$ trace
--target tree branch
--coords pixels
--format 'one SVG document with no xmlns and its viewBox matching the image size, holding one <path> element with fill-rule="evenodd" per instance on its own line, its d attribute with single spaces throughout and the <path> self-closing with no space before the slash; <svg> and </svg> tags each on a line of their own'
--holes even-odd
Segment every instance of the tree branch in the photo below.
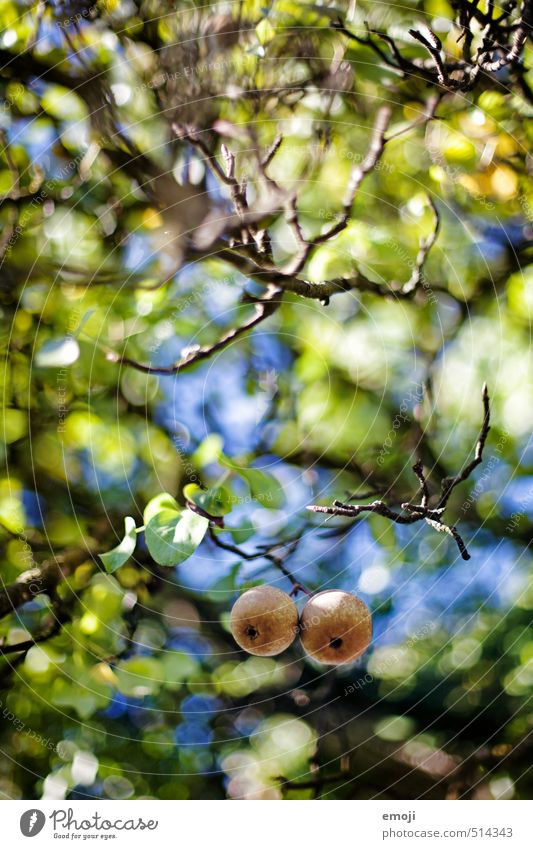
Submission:
<svg viewBox="0 0 533 849">
<path fill-rule="evenodd" d="M 514 34 L 510 48 L 507 51 L 500 59 L 489 62 L 481 62 L 480 64 L 483 70 L 487 72 L 496 72 L 502 69 L 506 65 L 514 63 L 518 60 L 527 40 L 528 36 L 530 36 L 533 25 L 533 3 L 529 0 L 525 0 L 522 4 L 522 13 Z"/>
<path fill-rule="evenodd" d="M 442 43 L 436 34 L 429 28 L 429 37 L 425 37 L 422 33 L 410 28 L 409 34 L 423 45 L 428 50 L 434 61 L 436 69 L 437 80 L 441 86 L 448 86 L 448 74 L 441 55 L 442 47 Z"/>
<path fill-rule="evenodd" d="M 482 390 L 484 417 L 481 432 L 476 447 L 474 459 L 464 467 L 458 475 L 442 480 L 442 493 L 435 508 L 429 505 L 430 494 L 423 468 L 422 460 L 418 460 L 412 469 L 420 482 L 421 500 L 419 504 L 405 502 L 400 505 L 403 513 L 395 512 L 382 499 L 365 504 L 352 504 L 335 500 L 332 506 L 311 505 L 306 508 L 312 512 L 355 519 L 363 512 L 373 512 L 397 524 L 409 525 L 424 520 L 437 531 L 446 533 L 453 538 L 457 545 L 462 558 L 466 560 L 470 560 L 470 555 L 462 538 L 455 526 L 445 523 L 442 517 L 452 490 L 467 478 L 482 461 L 483 450 L 490 428 L 490 403 L 486 383 Z"/>
<path fill-rule="evenodd" d="M 405 296 L 417 290 L 422 280 L 422 274 L 424 265 L 428 255 L 437 238 L 440 227 L 440 215 L 432 199 L 428 197 L 428 202 L 432 210 L 434 217 L 434 225 L 430 235 L 420 240 L 419 250 L 415 262 L 410 279 L 406 282 L 402 288 L 402 292 Z"/>
<path fill-rule="evenodd" d="M 40 566 L 27 571 L 20 575 L 16 581 L 8 585 L 4 585 L 0 591 L 0 619 L 15 611 L 17 608 L 41 594 L 53 595 L 58 584 L 62 580 L 91 555 L 89 549 L 74 549 L 57 556 L 54 560 L 46 561 Z"/>
<path fill-rule="evenodd" d="M 71 619 L 70 611 L 56 599 L 53 606 L 53 616 L 52 621 L 34 636 L 29 639 L 19 643 L 4 646 L 0 644 L 0 658 L 10 654 L 22 652 L 27 653 L 30 649 L 36 645 L 49 640 L 55 636 L 60 632 L 63 624 Z"/>
<path fill-rule="evenodd" d="M 226 348 L 237 338 L 259 324 L 274 313 L 280 306 L 283 293 L 279 287 L 269 286 L 267 293 L 263 298 L 255 299 L 248 299 L 254 304 L 255 313 L 251 318 L 226 333 L 217 341 L 211 345 L 190 347 L 177 362 L 164 366 L 155 366 L 144 364 L 126 356 L 122 356 L 114 352 L 107 352 L 107 359 L 112 362 L 130 366 L 145 373 L 166 375 L 180 372 L 210 357 L 217 352 Z"/>
<path fill-rule="evenodd" d="M 326 232 L 312 239 L 311 245 L 316 246 L 322 244 L 346 228 L 354 201 L 361 183 L 366 175 L 375 168 L 383 152 L 386 141 L 385 135 L 389 125 L 392 113 L 391 107 L 381 106 L 377 113 L 368 150 L 363 162 L 353 169 L 347 186 L 343 203 L 343 211 L 339 221 Z"/>
<path fill-rule="evenodd" d="M 421 78 L 432 84 L 440 86 L 451 92 L 472 90 L 478 81 L 480 72 L 484 72 L 493 85 L 498 81 L 488 75 L 497 72 L 507 65 L 517 68 L 521 67 L 519 60 L 533 25 L 533 0 L 523 0 L 520 20 L 515 23 L 512 18 L 515 2 L 507 3 L 498 18 L 493 17 L 493 6 L 486 12 L 478 9 L 477 4 L 460 1 L 452 4 L 456 10 L 456 24 L 460 31 L 458 41 L 464 39 L 462 60 L 448 59 L 444 56 L 441 41 L 431 29 L 427 36 L 415 29 L 409 29 L 410 35 L 425 47 L 431 57 L 431 65 L 417 59 L 411 60 L 403 56 L 394 39 L 386 33 L 367 28 L 368 34 L 366 38 L 351 32 L 340 19 L 332 26 L 348 38 L 371 49 L 387 67 L 407 77 Z M 471 25 L 473 19 L 484 28 L 482 32 L 483 42 L 475 57 L 470 56 L 474 32 Z M 495 49 L 505 53 L 498 59 L 490 61 L 486 58 Z M 390 49 L 390 56 L 374 40 L 371 35 L 381 39 Z M 518 84 L 529 101 L 528 85 L 521 87 L 519 78 Z M 508 45 L 508 32 L 514 32 L 512 40 Z"/>
<path fill-rule="evenodd" d="M 235 554 L 244 560 L 249 561 L 256 559 L 265 559 L 269 561 L 280 570 L 285 577 L 290 581 L 293 586 L 292 594 L 296 594 L 301 591 L 310 596 L 314 594 L 307 587 L 297 580 L 290 570 L 286 567 L 285 562 L 294 553 L 302 538 L 302 532 L 292 539 L 284 541 L 267 546 L 259 546 L 255 552 L 247 552 L 239 547 L 221 540 L 214 530 L 210 525 L 209 530 L 210 537 L 212 541 L 217 547 Z M 287 550 L 282 554 L 273 553 L 284 548 Z"/>
<path fill-rule="evenodd" d="M 441 496 L 437 506 L 441 508 L 445 507 L 454 488 L 467 479 L 477 466 L 482 463 L 483 450 L 490 430 L 490 400 L 487 385 L 484 384 L 482 390 L 482 396 L 484 412 L 483 422 L 478 440 L 476 444 L 475 452 L 473 460 L 464 467 L 460 473 L 452 477 L 444 478 L 441 485 L 442 489 Z"/>
</svg>

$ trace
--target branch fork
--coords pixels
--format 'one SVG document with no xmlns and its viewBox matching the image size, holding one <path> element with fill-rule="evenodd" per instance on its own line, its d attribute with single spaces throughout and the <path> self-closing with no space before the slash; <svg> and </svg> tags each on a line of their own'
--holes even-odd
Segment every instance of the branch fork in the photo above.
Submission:
<svg viewBox="0 0 533 849">
<path fill-rule="evenodd" d="M 367 504 L 354 504 L 335 500 L 332 506 L 311 505 L 306 508 L 312 512 L 355 519 L 363 512 L 373 512 L 398 524 L 410 525 L 423 520 L 437 531 L 445 533 L 453 538 L 463 559 L 468 561 L 471 556 L 456 526 L 446 523 L 442 518 L 453 490 L 461 483 L 466 480 L 482 460 L 483 451 L 490 428 L 490 400 L 486 384 L 483 384 L 482 395 L 484 413 L 482 426 L 475 450 L 474 458 L 455 476 L 444 478 L 441 483 L 441 490 L 436 506 L 430 506 L 430 493 L 422 462 L 418 460 L 412 468 L 420 484 L 420 503 L 403 502 L 399 505 L 403 513 L 391 509 L 383 500 L 375 500 Z"/>
</svg>

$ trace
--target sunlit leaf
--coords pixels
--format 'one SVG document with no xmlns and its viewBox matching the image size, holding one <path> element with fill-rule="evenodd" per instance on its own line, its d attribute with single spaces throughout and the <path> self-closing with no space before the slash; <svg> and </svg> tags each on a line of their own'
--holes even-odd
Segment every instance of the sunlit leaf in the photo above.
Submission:
<svg viewBox="0 0 533 849">
<path fill-rule="evenodd" d="M 146 525 L 155 516 L 163 510 L 169 510 L 177 512 L 181 509 L 175 499 L 168 493 L 164 492 L 157 495 L 149 501 L 144 510 L 143 518 Z"/>
<path fill-rule="evenodd" d="M 185 498 L 207 513 L 213 516 L 224 516 L 230 512 L 232 506 L 231 493 L 224 487 L 218 487 L 207 490 L 203 490 L 195 483 L 184 486 L 183 493 Z"/>
<path fill-rule="evenodd" d="M 158 512 L 151 518 L 146 526 L 145 536 L 148 549 L 151 555 L 157 563 L 168 566 L 179 564 L 192 555 L 204 537 L 209 523 L 207 519 L 186 509 L 179 512 L 169 509 L 165 509 Z"/>
<path fill-rule="evenodd" d="M 132 517 L 126 516 L 124 520 L 125 530 L 125 535 L 119 545 L 108 552 L 100 555 L 100 558 L 104 564 L 107 572 L 113 572 L 124 564 L 134 552 L 137 538 L 135 521 Z"/>
<path fill-rule="evenodd" d="M 246 481 L 249 487 L 252 497 L 259 502 L 262 506 L 277 510 L 285 504 L 285 497 L 281 485 L 277 479 L 272 475 L 259 469 L 242 467 L 233 460 L 221 454 L 218 461 L 224 466 L 237 474 Z"/>
<path fill-rule="evenodd" d="M 35 364 L 40 367 L 47 368 L 54 367 L 58 368 L 70 366 L 78 360 L 80 353 L 79 343 L 71 336 L 67 336 L 45 342 L 38 351 L 35 357 Z"/>
</svg>

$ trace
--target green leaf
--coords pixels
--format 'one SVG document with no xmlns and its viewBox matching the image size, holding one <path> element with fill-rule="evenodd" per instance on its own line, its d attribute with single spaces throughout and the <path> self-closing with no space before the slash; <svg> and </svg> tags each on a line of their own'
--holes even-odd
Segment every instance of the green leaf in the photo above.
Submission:
<svg viewBox="0 0 533 849">
<path fill-rule="evenodd" d="M 194 513 L 187 509 L 178 512 L 170 509 L 163 509 L 150 519 L 146 526 L 145 536 L 148 549 L 151 555 L 158 564 L 171 566 L 179 564 L 192 555 L 204 537 L 209 523 L 207 519 Z"/>
<path fill-rule="evenodd" d="M 190 459 L 194 466 L 202 468 L 218 461 L 220 455 L 223 447 L 223 442 L 222 437 L 218 434 L 211 434 L 202 441 Z"/>
<path fill-rule="evenodd" d="M 248 469 L 240 474 L 246 478 L 249 484 L 252 496 L 262 505 L 271 509 L 278 509 L 284 505 L 285 501 L 285 496 L 282 488 L 278 480 L 272 475 L 256 469 Z"/>
<path fill-rule="evenodd" d="M 26 412 L 22 410 L 7 408 L 3 408 L 2 434 L 0 438 L 7 444 L 11 444 L 27 434 L 28 427 L 28 416 Z"/>
<path fill-rule="evenodd" d="M 181 509 L 176 501 L 169 493 L 163 492 L 151 499 L 148 503 L 145 508 L 143 517 L 145 526 L 151 519 L 163 510 L 172 510 L 179 513 Z"/>
<path fill-rule="evenodd" d="M 248 483 L 251 495 L 256 500 L 263 506 L 272 509 L 278 509 L 284 505 L 285 501 L 283 490 L 278 480 L 272 475 L 259 469 L 251 468 L 244 468 L 231 459 L 221 454 L 218 461 L 224 466 L 232 470 Z"/>
<path fill-rule="evenodd" d="M 187 678 L 194 674 L 197 670 L 198 665 L 194 659 L 185 653 L 178 651 L 166 652 L 162 660 L 166 685 L 171 689 L 178 689 L 186 682 Z"/>
<path fill-rule="evenodd" d="M 226 527 L 226 529 L 231 535 L 235 543 L 239 545 L 254 536 L 256 532 L 256 528 L 251 524 L 249 519 L 244 519 L 237 527 Z"/>
<path fill-rule="evenodd" d="M 59 368 L 69 366 L 78 360 L 80 354 L 80 350 L 78 342 L 70 336 L 67 336 L 56 339 L 47 341 L 40 348 L 35 357 L 35 365 L 41 367 L 57 367 Z"/>
<path fill-rule="evenodd" d="M 212 516 L 224 516 L 230 512 L 232 504 L 231 499 L 231 493 L 224 487 L 218 487 L 206 490 L 202 490 L 197 484 L 192 483 L 186 485 L 183 489 L 183 493 L 186 499 L 191 502 L 204 511 Z"/>
<path fill-rule="evenodd" d="M 120 662 L 116 669 L 119 690 L 126 695 L 139 698 L 148 695 L 152 695 L 158 692 L 164 680 L 164 673 L 162 665 L 158 659 L 149 657 L 134 657 Z"/>
<path fill-rule="evenodd" d="M 263 18 L 256 27 L 256 34 L 260 44 L 264 45 L 271 41 L 275 36 L 275 29 L 267 18 Z"/>
<path fill-rule="evenodd" d="M 79 323 L 76 329 L 72 334 L 73 337 L 78 337 L 82 331 L 84 326 L 96 312 L 96 309 L 88 309 L 81 318 Z"/>
<path fill-rule="evenodd" d="M 92 680 L 87 684 L 73 683 L 66 681 L 62 678 L 57 678 L 52 685 L 50 700 L 52 704 L 62 708 L 71 708 L 75 710 L 81 720 L 87 720 L 100 708 L 107 706 L 111 696 L 111 688 L 104 685 L 98 685 Z"/>
<path fill-rule="evenodd" d="M 131 516 L 126 516 L 124 520 L 125 530 L 125 535 L 119 545 L 106 553 L 99 555 L 108 573 L 114 572 L 126 562 L 135 550 L 137 537 L 135 520 Z"/>
<path fill-rule="evenodd" d="M 394 549 L 396 546 L 396 535 L 394 526 L 392 522 L 384 517 L 372 513 L 368 517 L 368 522 L 372 535 L 376 541 L 382 546 L 389 549 Z"/>
<path fill-rule="evenodd" d="M 235 593 L 237 589 L 237 577 L 242 564 L 241 560 L 231 567 L 229 573 L 216 580 L 209 589 L 207 593 L 207 597 L 214 602 L 221 604 L 226 604 L 229 597 Z"/>
</svg>

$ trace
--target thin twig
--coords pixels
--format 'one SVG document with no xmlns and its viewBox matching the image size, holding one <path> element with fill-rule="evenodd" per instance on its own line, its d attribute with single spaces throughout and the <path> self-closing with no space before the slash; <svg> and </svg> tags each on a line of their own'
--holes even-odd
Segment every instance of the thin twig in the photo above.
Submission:
<svg viewBox="0 0 533 849">
<path fill-rule="evenodd" d="M 199 137 L 198 132 L 195 128 L 188 125 L 184 125 L 173 122 L 172 128 L 178 139 L 187 141 L 203 154 L 207 165 L 221 182 L 228 186 L 232 186 L 234 182 L 233 178 L 229 177 L 216 158 L 215 154 L 210 151 L 206 143 Z"/>
<path fill-rule="evenodd" d="M 423 45 L 428 51 L 432 57 L 435 63 L 437 75 L 437 79 L 440 85 L 447 86 L 448 82 L 448 75 L 441 55 L 442 49 L 442 43 L 436 34 L 428 28 L 429 36 L 428 38 L 418 31 L 410 28 L 409 34 Z"/>
<path fill-rule="evenodd" d="M 461 2 L 456 13 L 456 22 L 461 31 L 457 41 L 464 40 L 462 60 L 448 59 L 444 56 L 441 41 L 431 29 L 426 36 L 414 28 L 409 31 L 411 36 L 424 46 L 430 55 L 432 63 L 429 67 L 426 61 L 410 60 L 403 55 L 394 38 L 387 33 L 367 28 L 367 38 L 351 32 L 340 20 L 333 24 L 334 28 L 350 39 L 371 49 L 389 69 L 406 77 L 421 78 L 432 84 L 440 86 L 451 92 L 465 92 L 473 89 L 481 72 L 494 74 L 509 64 L 514 70 L 523 67 L 519 61 L 533 26 L 533 0 L 523 0 L 520 20 L 514 22 L 511 16 L 516 4 L 514 0 L 502 7 L 501 15 L 495 19 L 492 8 L 486 12 L 477 8 L 477 4 Z M 471 25 L 473 19 L 482 25 L 482 44 L 474 57 L 470 54 L 475 32 Z M 523 75 L 519 75 L 519 85 L 529 101 L 533 100 L 527 86 L 520 85 Z M 373 35 L 386 44 L 390 51 L 390 55 L 373 39 Z M 490 60 L 486 58 L 496 50 L 503 52 L 500 58 Z M 508 41 L 510 31 L 513 35 L 510 45 Z"/>
<path fill-rule="evenodd" d="M 268 168 L 279 148 L 283 140 L 283 137 L 280 133 L 276 138 L 272 144 L 267 150 L 261 159 L 261 165 L 263 169 Z"/>
<path fill-rule="evenodd" d="M 422 280 L 423 268 L 428 255 L 437 238 L 440 227 L 440 216 L 435 204 L 432 199 L 428 197 L 428 201 L 434 216 L 434 224 L 431 233 L 426 237 L 420 239 L 419 249 L 410 278 L 404 285 L 402 289 L 403 294 L 409 294 L 417 290 Z"/>
<path fill-rule="evenodd" d="M 385 136 L 392 114 L 391 108 L 383 105 L 378 111 L 374 124 L 370 144 L 366 156 L 361 164 L 353 168 L 346 190 L 343 205 L 343 212 L 338 221 L 327 231 L 314 238 L 312 242 L 313 247 L 322 244 L 346 228 L 354 201 L 360 186 L 365 176 L 375 168 L 383 152 L 386 141 Z"/>
<path fill-rule="evenodd" d="M 413 471 L 418 478 L 421 486 L 422 495 L 421 504 L 422 507 L 427 507 L 429 502 L 429 491 L 426 479 L 423 470 L 423 464 L 421 460 L 418 460 L 413 467 Z"/>
<path fill-rule="evenodd" d="M 469 476 L 482 461 L 483 450 L 490 428 L 490 401 L 486 385 L 484 383 L 482 393 L 484 416 L 481 431 L 476 447 L 474 459 L 464 467 L 458 475 L 443 479 L 441 495 L 435 508 L 430 506 L 430 493 L 422 462 L 418 460 L 412 468 L 420 484 L 421 500 L 419 504 L 405 502 L 400 505 L 403 513 L 392 510 L 382 499 L 365 504 L 352 504 L 335 500 L 332 506 L 311 505 L 306 508 L 312 512 L 355 519 L 365 512 L 373 512 L 397 524 L 410 525 L 423 520 L 436 530 L 447 534 L 453 538 L 463 559 L 470 560 L 470 554 L 457 528 L 444 522 L 442 517 L 452 490 Z"/>
<path fill-rule="evenodd" d="M 292 539 L 281 543 L 275 543 L 267 547 L 260 546 L 255 552 L 248 552 L 233 544 L 222 541 L 219 536 L 210 525 L 209 530 L 210 538 L 217 547 L 235 554 L 239 557 L 247 561 L 258 559 L 264 559 L 268 560 L 281 571 L 284 576 L 290 581 L 293 586 L 292 595 L 301 591 L 310 596 L 313 594 L 307 587 L 297 580 L 290 570 L 286 567 L 285 562 L 295 551 L 300 542 L 302 537 L 302 532 Z M 273 553 L 281 548 L 287 548 L 283 555 Z"/>
<path fill-rule="evenodd" d="M 62 627 L 70 618 L 70 613 L 62 603 L 56 602 L 53 609 L 53 619 L 50 625 L 45 627 L 31 638 L 22 642 L 8 645 L 0 645 L 0 657 L 6 656 L 10 654 L 22 652 L 26 653 L 36 645 L 49 640 L 61 632 Z"/>
<path fill-rule="evenodd" d="M 522 7 L 522 14 L 514 34 L 511 46 L 505 54 L 500 59 L 489 62 L 482 62 L 481 66 L 485 72 L 497 72 L 505 66 L 518 60 L 527 40 L 528 36 L 530 36 L 533 25 L 533 3 L 529 0 L 524 0 Z"/>
<path fill-rule="evenodd" d="M 8 585 L 3 585 L 0 589 L 0 618 L 5 617 L 27 602 L 32 600 L 38 595 L 43 594 L 52 595 L 58 583 L 75 568 L 86 560 L 91 558 L 91 552 L 87 549 L 73 549 L 64 553 L 51 560 L 45 561 L 41 566 L 33 568 L 21 574 L 16 581 Z"/>
<path fill-rule="evenodd" d="M 131 358 L 112 351 L 108 352 L 106 356 L 109 361 L 129 366 L 145 373 L 154 374 L 174 374 L 185 370 L 210 357 L 217 352 L 225 349 L 236 339 L 253 328 L 272 315 L 280 307 L 283 291 L 279 287 L 269 286 L 266 295 L 261 298 L 250 300 L 254 305 L 255 313 L 252 317 L 238 326 L 233 328 L 227 332 L 215 342 L 209 345 L 192 347 L 176 362 L 169 365 L 159 366 L 141 363 Z"/>
<path fill-rule="evenodd" d="M 484 411 L 483 421 L 479 437 L 476 446 L 473 460 L 464 467 L 456 476 L 448 477 L 443 480 L 441 485 L 442 489 L 440 498 L 437 506 L 440 508 L 445 507 L 454 488 L 467 479 L 476 467 L 481 464 L 483 451 L 490 429 L 490 400 L 486 383 L 482 387 L 482 396 Z"/>
</svg>

